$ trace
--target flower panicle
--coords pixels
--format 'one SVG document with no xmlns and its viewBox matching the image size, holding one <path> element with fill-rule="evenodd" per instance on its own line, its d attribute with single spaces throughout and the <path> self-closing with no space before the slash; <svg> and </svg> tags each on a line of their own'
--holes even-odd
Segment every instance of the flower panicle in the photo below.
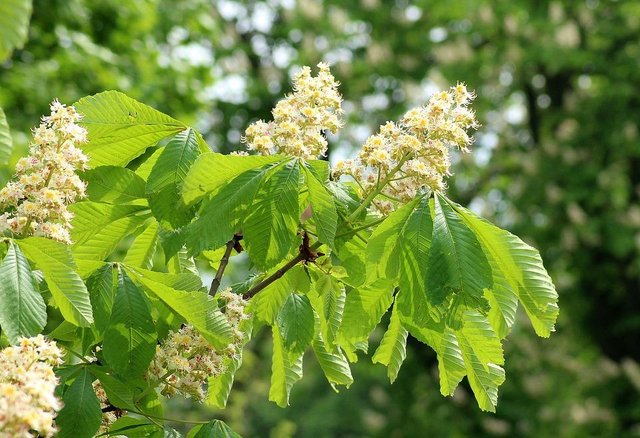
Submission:
<svg viewBox="0 0 640 438">
<path fill-rule="evenodd" d="M 87 169 L 88 158 L 78 146 L 87 142 L 87 131 L 77 124 L 81 118 L 73 106 L 66 106 L 55 99 L 50 106 L 51 114 L 43 117 L 40 125 L 33 130 L 33 142 L 29 149 L 30 155 L 17 161 L 15 177 L 0 191 L 0 205 L 5 212 L 0 215 L 0 232 L 9 232 L 22 236 L 32 235 L 48 237 L 69 244 L 71 240 L 70 234 L 72 214 L 68 209 L 68 205 L 85 197 L 86 185 L 75 172 Z"/>
<path fill-rule="evenodd" d="M 273 121 L 267 122 L 261 120 L 249 125 L 242 140 L 247 145 L 247 149 L 263 155 L 282 154 L 299 157 L 306 159 L 313 159 L 326 154 L 328 143 L 322 131 L 335 133 L 341 128 L 343 123 L 341 117 L 343 112 L 341 108 L 342 98 L 338 90 L 339 83 L 335 79 L 331 73 L 328 65 L 321 62 L 318 66 L 319 71 L 316 77 L 311 76 L 311 68 L 305 65 L 295 76 L 293 82 L 293 92 L 277 103 L 272 112 Z"/>
<path fill-rule="evenodd" d="M 364 197 L 376 189 L 382 180 L 386 183 L 381 192 L 381 199 L 375 198 L 373 206 L 377 212 L 384 215 L 393 210 L 397 202 L 404 202 L 414 198 L 418 194 L 425 191 L 443 191 L 446 187 L 445 178 L 451 175 L 450 149 L 455 148 L 467 154 L 474 139 L 467 132 L 479 127 L 475 114 L 469 107 L 475 97 L 474 93 L 468 90 L 464 83 L 460 83 L 446 91 L 442 91 L 432 96 L 427 105 L 409 110 L 398 122 L 388 122 L 380 127 L 379 132 L 369 137 L 365 142 L 356 158 L 339 162 L 334 166 L 333 175 L 336 179 L 343 175 L 350 175 L 358 183 Z"/>
<path fill-rule="evenodd" d="M 31 338 L 21 338 L 17 345 L 4 348 L 0 352 L 0 436 L 23 437 L 32 437 L 31 431 L 37 431 L 40 436 L 51 437 L 55 435 L 57 431 L 54 422 L 57 412 L 62 408 L 63 404 L 54 394 L 58 381 L 53 369 L 62 363 L 62 353 L 54 341 L 49 341 L 42 334 Z"/>
<path fill-rule="evenodd" d="M 224 349 L 219 350 L 212 346 L 193 326 L 185 325 L 177 331 L 170 331 L 168 336 L 156 349 L 156 354 L 146 374 L 148 380 L 160 382 L 161 393 L 168 397 L 179 394 L 199 402 L 203 401 L 206 395 L 203 384 L 210 377 L 218 376 L 224 372 L 229 359 L 235 359 L 242 347 L 245 335 L 240 328 L 241 322 L 251 317 L 244 311 L 247 303 L 241 296 L 227 289 L 220 292 L 219 297 L 225 304 L 225 316 L 231 328 L 232 340 Z"/>
</svg>

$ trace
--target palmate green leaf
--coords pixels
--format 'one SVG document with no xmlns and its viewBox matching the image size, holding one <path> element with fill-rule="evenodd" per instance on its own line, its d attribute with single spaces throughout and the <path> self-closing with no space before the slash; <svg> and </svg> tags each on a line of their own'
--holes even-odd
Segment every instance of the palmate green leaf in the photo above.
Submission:
<svg viewBox="0 0 640 438">
<path fill-rule="evenodd" d="M 7 166 L 12 153 L 13 147 L 12 137 L 11 136 L 9 127 L 4 111 L 0 107 L 0 166 Z"/>
<path fill-rule="evenodd" d="M 189 431 L 186 438 L 241 438 L 241 436 L 235 432 L 226 424 L 220 420 L 214 420 L 206 424 L 196 426 Z"/>
<path fill-rule="evenodd" d="M 223 186 L 233 179 L 249 170 L 263 167 L 276 162 L 282 161 L 285 157 L 276 155 L 272 156 L 261 156 L 257 155 L 249 156 L 225 155 L 212 152 L 203 154 L 199 156 L 189 171 L 182 186 L 182 192 L 184 203 L 190 205 L 202 198 L 215 193 Z"/>
<path fill-rule="evenodd" d="M 152 211 L 158 221 L 167 221 L 174 227 L 179 227 L 189 222 L 192 216 L 191 209 L 183 204 L 181 192 L 182 185 L 190 168 L 200 154 L 200 149 L 196 132 L 190 128 L 181 132 L 168 142 L 155 164 L 147 180 L 146 191 Z"/>
<path fill-rule="evenodd" d="M 332 194 L 328 190 L 325 185 L 327 181 L 319 179 L 316 172 L 313 171 L 308 164 L 304 168 L 306 185 L 308 192 L 308 197 L 312 210 L 312 217 L 316 226 L 319 241 L 324 243 L 333 249 L 335 246 L 334 240 L 336 233 L 338 216 Z M 328 167 L 328 164 L 323 165 Z"/>
<path fill-rule="evenodd" d="M 82 174 L 82 178 L 87 182 L 87 196 L 90 201 L 114 204 L 123 204 L 144 205 L 148 204 L 145 198 L 145 181 L 134 172 L 127 168 L 116 166 L 101 166 L 86 171 Z"/>
<path fill-rule="evenodd" d="M 137 236 L 131 244 L 123 261 L 123 263 L 134 267 L 138 267 L 146 269 L 150 269 L 152 265 L 153 259 L 156 249 L 158 238 L 158 223 L 156 220 L 152 220 L 142 233 Z"/>
<path fill-rule="evenodd" d="M 81 123 L 88 131 L 89 142 L 82 148 L 90 158 L 90 166 L 95 167 L 105 165 L 125 166 L 132 160 L 143 153 L 145 149 L 162 139 L 184 130 L 186 126 L 177 120 L 131 98 L 120 92 L 114 91 L 107 91 L 91 96 L 84 97 L 74 104 L 78 112 L 84 116 Z"/>
<path fill-rule="evenodd" d="M 101 334 L 108 326 L 116 293 L 117 281 L 117 276 L 112 264 L 106 264 L 97 270 L 87 279 L 86 284 L 89 292 L 95 323 L 95 327 Z"/>
<path fill-rule="evenodd" d="M 436 194 L 434 200 L 433 234 L 430 249 L 428 271 L 428 283 L 430 302 L 437 306 L 441 304 L 453 294 L 464 296 L 465 302 L 472 301 L 481 306 L 486 303 L 484 299 L 484 289 L 492 286 L 492 275 L 491 268 L 479 242 L 474 234 L 450 205 L 443 196 Z"/>
<path fill-rule="evenodd" d="M 333 346 L 325 343 L 320 327 L 320 318 L 315 314 L 315 336 L 312 344 L 314 352 L 324 374 L 334 391 L 338 392 L 337 385 L 342 385 L 348 387 L 353 383 L 353 379 L 348 361 L 341 349 L 337 346 Z"/>
<path fill-rule="evenodd" d="M 261 291 L 249 301 L 249 311 L 254 314 L 256 319 L 261 322 L 271 325 L 275 324 L 277 316 L 283 304 L 289 295 L 297 293 L 302 294 L 307 294 L 310 289 L 310 282 L 303 268 L 298 265 L 286 272 L 279 280 L 274 282 Z"/>
<path fill-rule="evenodd" d="M 141 377 L 155 354 L 157 338 L 155 327 L 151 315 L 151 309 L 148 301 L 143 292 L 133 282 L 123 270 L 119 268 L 117 290 L 108 327 L 105 331 L 103 349 L 104 358 L 114 371 L 126 378 L 134 378 Z"/>
<path fill-rule="evenodd" d="M 357 235 L 351 235 L 353 236 L 335 239 L 335 253 L 339 261 L 339 265 L 345 269 L 347 275 L 340 279 L 350 286 L 357 287 L 365 283 L 367 270 L 366 259 L 366 246 L 367 242 L 364 237 Z"/>
<path fill-rule="evenodd" d="M 90 366 L 90 370 L 93 375 L 98 378 L 106 394 L 110 404 L 121 409 L 130 409 L 135 408 L 134 395 L 134 390 L 132 386 L 109 374 L 102 367 L 94 366 Z"/>
<path fill-rule="evenodd" d="M 32 11 L 32 0 L 3 0 L 0 4 L 0 63 L 7 59 L 16 48 L 21 48 L 26 40 L 28 35 L 29 22 Z"/>
<path fill-rule="evenodd" d="M 387 374 L 392 384 L 396 379 L 400 368 L 406 357 L 406 346 L 408 331 L 403 327 L 395 304 L 392 311 L 389 325 L 383 337 L 379 346 L 372 357 L 373 363 L 380 363 L 387 366 Z"/>
<path fill-rule="evenodd" d="M 272 170 L 272 164 L 259 168 L 251 169 L 241 174 L 227 184 L 208 201 L 204 205 L 198 218 L 186 227 L 184 233 L 189 255 L 195 255 L 204 250 L 218 248 L 230 240 L 239 227 L 241 220 L 245 218 L 247 210 L 251 204 L 263 180 Z"/>
<path fill-rule="evenodd" d="M 160 299 L 175 312 L 181 316 L 190 324 L 197 329 L 200 334 L 218 349 L 224 349 L 232 341 L 231 328 L 227 320 L 218 308 L 217 302 L 204 291 L 188 291 L 175 289 L 158 280 L 160 279 L 147 271 L 127 267 L 128 272 L 132 275 L 135 280 Z"/>
<path fill-rule="evenodd" d="M 276 322 L 278 326 L 282 339 L 284 348 L 291 354 L 298 354 L 303 353 L 313 340 L 314 334 L 314 314 L 309 300 L 306 296 L 293 293 L 289 295 L 283 304 L 276 318 Z"/>
<path fill-rule="evenodd" d="M 17 241 L 21 249 L 30 261 L 41 271 L 57 305 L 66 320 L 80 327 L 88 327 L 93 321 L 92 311 L 89 294 L 85 285 L 76 271 L 76 267 L 70 251 L 65 244 L 48 239 L 39 237 L 31 237 Z"/>
<path fill-rule="evenodd" d="M 254 200 L 242 225 L 244 240 L 247 252 L 254 263 L 263 270 L 271 268 L 289 253 L 295 241 L 300 214 L 298 200 L 298 194 L 300 182 L 299 162 L 294 160 L 279 165 L 270 173 L 259 189 Z"/>
<path fill-rule="evenodd" d="M 71 385 L 65 392 L 62 398 L 64 405 L 62 409 L 58 414 L 56 418 L 56 425 L 60 428 L 56 436 L 63 438 L 92 438 L 99 427 L 102 419 L 102 412 L 100 407 L 100 403 L 93 389 L 92 384 L 93 378 L 86 368 L 82 368 L 79 374 Z"/>
<path fill-rule="evenodd" d="M 512 294 L 516 295 L 521 302 L 537 334 L 543 337 L 548 337 L 553 330 L 559 312 L 557 304 L 558 296 L 552 281 L 544 267 L 538 251 L 523 242 L 516 236 L 493 225 L 469 211 L 456 204 L 452 204 L 456 210 L 476 235 L 486 253 L 495 264 L 494 273 L 499 274 L 502 280 L 500 289 L 494 288 L 493 292 L 495 299 L 507 326 L 512 323 L 515 307 L 512 303 Z"/>
<path fill-rule="evenodd" d="M 135 169 L 135 174 L 141 178 L 146 182 L 152 170 L 160 156 L 163 153 L 165 146 L 156 145 L 157 146 L 150 148 L 145 151 L 145 155 L 149 154 L 147 158 Z"/>
<path fill-rule="evenodd" d="M 290 354 L 285 348 L 278 326 L 272 326 L 273 334 L 273 348 L 272 367 L 271 384 L 269 392 L 269 400 L 275 402 L 278 406 L 285 407 L 289 405 L 289 397 L 291 389 L 295 383 L 301 379 L 303 371 L 302 369 L 303 353 L 297 354 Z"/>
<path fill-rule="evenodd" d="M 103 261 L 114 250 L 120 241 L 129 235 L 135 233 L 139 226 L 143 224 L 149 216 L 149 210 L 142 206 L 128 205 L 113 205 L 86 201 L 71 205 L 70 209 L 75 216 L 72 222 L 73 226 L 71 234 L 73 243 L 72 250 L 75 257 L 79 264 L 79 271 L 81 275 L 88 274 L 93 266 L 86 261 Z"/>
<path fill-rule="evenodd" d="M 307 295 L 319 319 L 319 330 L 324 341 L 323 343 L 329 350 L 333 350 L 333 346 L 343 318 L 344 307 L 346 298 L 346 294 L 344 286 L 340 283 L 331 275 L 327 274 L 323 274 L 313 283 L 313 287 Z"/>
<path fill-rule="evenodd" d="M 18 247 L 13 241 L 9 241 L 7 253 L 0 266 L 0 327 L 11 343 L 15 345 L 20 337 L 31 337 L 41 332 L 47 321 L 46 305 L 42 296 L 39 292 L 36 280 L 30 268 L 29 263 Z"/>
<path fill-rule="evenodd" d="M 392 302 L 394 286 L 392 281 L 385 279 L 379 279 L 372 283 L 355 289 L 347 293 L 344 309 L 342 323 L 338 332 L 337 341 L 339 345 L 346 349 L 352 349 L 352 346 L 360 341 L 366 341 L 371 333 L 388 309 Z"/>
</svg>

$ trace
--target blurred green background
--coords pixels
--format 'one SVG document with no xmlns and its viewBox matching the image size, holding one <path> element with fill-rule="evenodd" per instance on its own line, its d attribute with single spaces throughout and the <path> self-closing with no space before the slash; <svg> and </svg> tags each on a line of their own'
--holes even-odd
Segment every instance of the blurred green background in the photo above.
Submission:
<svg viewBox="0 0 640 438">
<path fill-rule="evenodd" d="M 67 103 L 106 89 L 117 89 L 199 128 L 215 151 L 237 150 L 243 129 L 255 118 L 268 118 L 273 104 L 289 90 L 289 77 L 300 66 L 328 60 L 341 85 L 349 125 L 331 141 L 330 160 L 350 156 L 378 125 L 425 101 L 435 90 L 464 81 L 479 94 L 475 105 L 481 125 L 473 153 L 457 159 L 449 195 L 538 247 L 560 293 L 561 314 L 556 333 L 548 340 L 537 339 L 523 317 L 505 343 L 507 381 L 501 388 L 497 414 L 481 413 L 464 383 L 450 399 L 439 395 L 435 354 L 411 339 L 407 359 L 394 386 L 388 383 L 384 369 L 364 357 L 354 366 L 355 384 L 336 395 L 311 360 L 305 364 L 305 378 L 294 388 L 289 409 L 282 410 L 267 401 L 270 367 L 270 339 L 262 333 L 252 342 L 226 412 L 213 412 L 185 401 L 172 401 L 167 415 L 178 418 L 222 418 L 244 436 L 301 437 L 531 436 L 535 437 L 640 436 L 640 138 L 640 2 L 618 0 L 464 0 L 456 1 L 360 0 L 326 1 L 304 0 L 233 1 L 229 0 L 35 0 L 28 43 L 0 67 L 0 106 L 4 108 L 20 155 L 29 139 L 29 132 L 54 96 Z M 242 278 L 244 263 L 235 263 L 232 278 Z"/>
</svg>

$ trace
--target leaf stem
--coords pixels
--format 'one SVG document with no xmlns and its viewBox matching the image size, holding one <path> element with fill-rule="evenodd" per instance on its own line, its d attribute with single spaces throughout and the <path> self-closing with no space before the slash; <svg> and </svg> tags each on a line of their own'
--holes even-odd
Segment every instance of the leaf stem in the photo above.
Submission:
<svg viewBox="0 0 640 438">
<path fill-rule="evenodd" d="M 348 236 L 353 234 L 357 234 L 359 232 L 367 229 L 380 223 L 386 219 L 386 217 L 382 217 L 378 219 L 368 223 L 361 226 L 339 234 L 335 236 L 335 240 L 336 239 Z"/>
<path fill-rule="evenodd" d="M 243 236 L 237 232 L 231 240 L 227 242 L 225 251 L 215 276 L 211 284 L 209 291 L 209 296 L 215 296 L 221 284 L 221 280 L 230 258 L 231 252 L 235 247 L 237 252 L 241 252 L 242 248 L 239 243 Z"/>
</svg>

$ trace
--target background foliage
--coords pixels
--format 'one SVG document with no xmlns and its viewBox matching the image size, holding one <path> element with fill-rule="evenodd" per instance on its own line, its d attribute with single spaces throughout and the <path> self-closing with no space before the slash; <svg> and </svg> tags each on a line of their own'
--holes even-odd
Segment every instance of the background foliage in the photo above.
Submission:
<svg viewBox="0 0 640 438">
<path fill-rule="evenodd" d="M 253 117 L 266 117 L 276 98 L 288 90 L 289 74 L 295 66 L 326 60 L 334 64 L 352 128 L 332 140 L 331 158 L 346 156 L 380 123 L 423 101 L 431 90 L 462 79 L 478 92 L 477 115 L 483 124 L 473 154 L 458 163 L 451 196 L 533 243 L 540 251 L 559 291 L 562 310 L 556 334 L 543 343 L 521 322 L 506 344 L 507 378 L 495 416 L 478 411 L 468 388 L 459 388 L 452 400 L 438 395 L 435 355 L 410 343 L 407 360 L 393 387 L 388 385 L 383 368 L 363 360 L 353 368 L 357 383 L 335 396 L 316 368 L 305 368 L 306 378 L 293 390 L 290 409 L 282 410 L 267 401 L 270 343 L 256 338 L 239 377 L 239 384 L 224 415 L 234 430 L 247 435 L 298 436 L 372 435 L 415 436 L 418 432 L 452 436 L 473 435 L 640 435 L 640 350 L 636 345 L 640 332 L 640 144 L 638 139 L 640 64 L 640 3 L 633 1 L 399 1 L 250 1 L 168 0 L 123 1 L 35 0 L 27 44 L 0 67 L 0 105 L 7 115 L 15 143 L 25 146 L 28 132 L 53 96 L 67 103 L 105 89 L 117 89 L 202 130 L 209 143 L 223 152 L 238 148 L 241 132 Z M 173 408 L 206 418 L 212 414 L 177 404 Z M 231 265 L 238 280 L 246 269 L 241 258 Z"/>
</svg>

